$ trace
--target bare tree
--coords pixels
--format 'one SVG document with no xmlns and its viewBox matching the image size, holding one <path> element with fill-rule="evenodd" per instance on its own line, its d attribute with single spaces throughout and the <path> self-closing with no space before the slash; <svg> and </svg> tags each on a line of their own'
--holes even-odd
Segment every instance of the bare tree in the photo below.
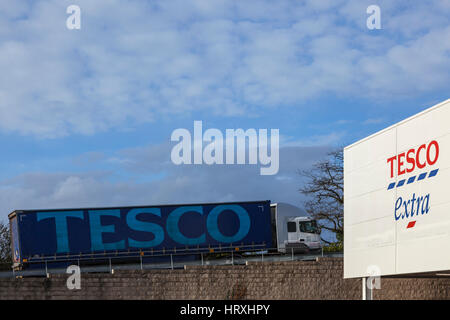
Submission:
<svg viewBox="0 0 450 320">
<path fill-rule="evenodd" d="M 320 161 L 313 165 L 312 169 L 298 172 L 300 175 L 306 178 L 306 183 L 299 191 L 310 199 L 305 202 L 305 208 L 308 213 L 317 220 L 320 230 L 327 230 L 333 233 L 336 238 L 336 242 L 326 240 L 322 238 L 325 243 L 343 243 L 343 206 L 344 202 L 343 189 L 343 150 L 340 149 L 329 153 L 327 159 Z"/>
<path fill-rule="evenodd" d="M 1 221 L 0 222 L 0 264 L 10 264 L 12 261 L 11 254 L 11 239 L 10 234 L 9 225 Z"/>
</svg>

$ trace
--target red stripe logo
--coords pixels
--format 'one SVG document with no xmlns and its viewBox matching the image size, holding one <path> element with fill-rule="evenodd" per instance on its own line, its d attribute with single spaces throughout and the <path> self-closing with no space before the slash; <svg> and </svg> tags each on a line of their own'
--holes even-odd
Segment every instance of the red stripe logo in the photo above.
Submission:
<svg viewBox="0 0 450 320">
<path fill-rule="evenodd" d="M 407 228 L 408 229 L 409 228 L 413 228 L 415 225 L 416 221 L 412 221 L 408 223 Z"/>
</svg>

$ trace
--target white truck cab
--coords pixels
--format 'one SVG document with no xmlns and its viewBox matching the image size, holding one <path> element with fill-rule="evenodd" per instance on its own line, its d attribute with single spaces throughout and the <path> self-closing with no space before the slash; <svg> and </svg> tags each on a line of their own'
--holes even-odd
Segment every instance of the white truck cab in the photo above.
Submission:
<svg viewBox="0 0 450 320">
<path fill-rule="evenodd" d="M 276 231 L 276 239 L 272 239 L 276 243 L 278 251 L 283 253 L 298 252 L 306 252 L 314 250 L 318 250 L 322 248 L 320 233 L 316 221 L 307 214 L 304 210 L 292 205 L 284 203 L 276 203 L 271 204 L 272 224 Z"/>
<path fill-rule="evenodd" d="M 307 250 L 314 250 L 321 249 L 321 240 L 316 221 L 308 217 L 298 217 L 294 218 L 288 218 L 287 225 L 287 234 L 288 236 L 285 245 L 288 252 L 291 248 L 296 249 L 302 249 L 303 247 L 307 247 Z"/>
</svg>

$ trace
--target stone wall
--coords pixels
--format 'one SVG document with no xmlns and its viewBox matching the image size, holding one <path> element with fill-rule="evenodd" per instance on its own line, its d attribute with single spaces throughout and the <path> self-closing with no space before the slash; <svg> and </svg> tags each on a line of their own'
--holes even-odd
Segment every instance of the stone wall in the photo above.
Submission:
<svg viewBox="0 0 450 320">
<path fill-rule="evenodd" d="M 184 270 L 176 270 L 116 271 L 112 274 L 82 274 L 80 290 L 68 290 L 66 284 L 68 274 L 52 275 L 48 278 L 38 278 L 0 279 L 0 299 L 299 299 L 361 299 L 361 279 L 343 279 L 343 262 L 341 258 L 321 258 L 317 261 L 269 262 L 250 263 L 245 266 L 203 266 L 188 267 Z M 381 279 L 381 290 L 375 290 L 374 299 L 450 299 L 450 279 Z"/>
</svg>

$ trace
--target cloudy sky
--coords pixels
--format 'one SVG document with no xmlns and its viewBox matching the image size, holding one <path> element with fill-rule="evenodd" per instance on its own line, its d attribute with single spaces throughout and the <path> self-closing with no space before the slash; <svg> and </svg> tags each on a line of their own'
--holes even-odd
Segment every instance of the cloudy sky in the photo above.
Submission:
<svg viewBox="0 0 450 320">
<path fill-rule="evenodd" d="M 305 200 L 297 191 L 302 182 L 296 170 L 306 169 L 334 148 L 351 143 L 448 98 L 450 83 L 450 1 L 312 0 L 308 1 L 218 0 L 24 0 L 0 2 L 0 144 L 2 148 L 0 179 L 0 220 L 14 209 L 48 208 L 270 199 L 300 205 Z M 277 175 L 261 176 L 256 165 L 212 166 L 176 166 L 170 161 L 171 133 L 178 128 L 186 128 L 192 132 L 194 120 L 202 120 L 204 128 L 217 128 L 224 132 L 228 128 L 273 128 L 281 130 L 280 169 Z M 366 7 L 376 3 L 381 9 L 381 30 L 368 30 Z M 67 7 L 74 4 L 81 8 L 81 30 L 70 30 L 66 27 Z"/>
</svg>

